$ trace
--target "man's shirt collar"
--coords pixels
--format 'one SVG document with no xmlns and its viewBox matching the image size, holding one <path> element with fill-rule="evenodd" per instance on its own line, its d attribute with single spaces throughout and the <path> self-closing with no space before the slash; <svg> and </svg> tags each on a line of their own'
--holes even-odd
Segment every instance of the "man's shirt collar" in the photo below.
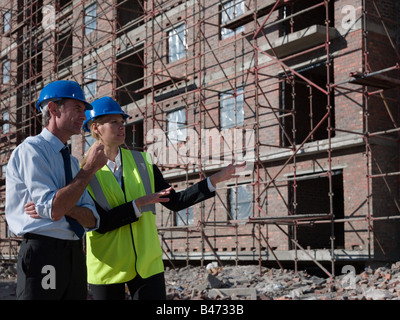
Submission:
<svg viewBox="0 0 400 320">
<path fill-rule="evenodd" d="M 61 151 L 61 149 L 65 147 L 65 146 L 59 138 L 57 137 L 46 128 L 44 128 L 41 133 L 41 135 L 49 144 L 54 152 L 57 153 Z"/>
</svg>

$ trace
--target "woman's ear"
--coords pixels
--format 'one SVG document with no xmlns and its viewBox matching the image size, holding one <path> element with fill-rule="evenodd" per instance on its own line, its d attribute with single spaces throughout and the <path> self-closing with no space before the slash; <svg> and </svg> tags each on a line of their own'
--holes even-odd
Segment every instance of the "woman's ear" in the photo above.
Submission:
<svg viewBox="0 0 400 320">
<path fill-rule="evenodd" d="M 99 131 L 98 126 L 96 122 L 92 122 L 91 126 L 90 127 L 91 132 L 92 132 L 97 136 L 99 136 L 100 132 Z"/>
</svg>

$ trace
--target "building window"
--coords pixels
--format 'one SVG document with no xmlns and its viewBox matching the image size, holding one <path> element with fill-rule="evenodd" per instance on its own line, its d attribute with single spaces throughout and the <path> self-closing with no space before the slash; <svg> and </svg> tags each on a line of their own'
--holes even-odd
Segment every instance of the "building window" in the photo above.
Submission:
<svg viewBox="0 0 400 320">
<path fill-rule="evenodd" d="M 56 46 L 55 51 L 57 55 L 57 67 L 59 71 L 65 68 L 70 68 L 72 67 L 73 41 L 72 43 L 73 35 L 73 31 L 69 30 L 64 33 L 58 32 L 56 34 Z"/>
<path fill-rule="evenodd" d="M 10 62 L 9 60 L 5 60 L 2 65 L 2 83 L 5 84 L 9 82 L 10 80 Z"/>
<path fill-rule="evenodd" d="M 72 0 L 59 0 L 59 6 L 61 12 L 64 8 L 72 3 Z"/>
<path fill-rule="evenodd" d="M 84 23 L 85 25 L 85 35 L 87 35 L 91 33 L 92 31 L 96 30 L 97 26 L 97 22 L 96 18 L 97 14 L 97 5 L 98 4 L 94 3 L 90 5 L 85 9 Z"/>
<path fill-rule="evenodd" d="M 175 143 L 187 141 L 186 140 L 186 116 L 185 109 L 181 109 L 168 113 L 167 118 L 168 143 L 168 145 L 177 144 Z"/>
<path fill-rule="evenodd" d="M 91 99 L 95 98 L 95 97 L 97 93 L 97 68 L 95 67 L 90 69 L 89 69 L 84 72 L 84 89 L 85 97 L 90 100 Z"/>
<path fill-rule="evenodd" d="M 125 33 L 143 24 L 145 19 L 142 18 L 145 13 L 145 0 L 117 0 L 117 26 L 118 29 L 123 29 Z"/>
<path fill-rule="evenodd" d="M 239 186 L 229 188 L 228 191 L 229 203 L 229 207 L 230 219 L 234 220 L 238 220 L 245 219 L 251 216 L 252 210 L 252 194 L 251 185 L 237 185 Z"/>
<path fill-rule="evenodd" d="M 286 147 L 295 144 L 300 144 L 307 138 L 309 142 L 326 139 L 328 138 L 328 122 L 326 118 L 321 124 L 319 124 L 327 113 L 327 108 L 328 96 L 311 84 L 315 84 L 321 88 L 326 88 L 327 78 L 327 69 L 325 63 L 321 63 L 296 71 L 312 83 L 307 82 L 303 79 L 293 74 L 293 82 L 289 83 L 285 81 L 281 81 L 281 102 L 282 110 L 286 110 L 282 114 L 283 129 L 281 129 L 281 145 Z M 330 115 L 331 119 L 330 126 L 335 127 L 335 110 L 334 105 L 335 101 L 332 90 L 330 94 L 331 113 Z M 334 78 L 333 69 L 333 62 L 331 62 L 329 70 L 331 82 Z M 335 136 L 335 131 L 331 131 L 331 136 Z M 309 135 L 311 131 L 313 134 Z"/>
<path fill-rule="evenodd" d="M 223 25 L 236 18 L 244 14 L 244 1 L 242 0 L 235 0 L 224 3 L 221 8 L 221 24 Z M 221 30 L 221 39 L 225 39 L 239 33 L 244 31 L 244 26 L 240 26 L 234 30 L 223 28 Z"/>
<path fill-rule="evenodd" d="M 7 164 L 5 164 L 1 166 L 1 178 L 4 178 L 5 180 L 6 176 Z"/>
<path fill-rule="evenodd" d="M 185 51 L 187 47 L 185 26 L 186 25 L 182 24 L 169 31 L 168 34 L 168 62 L 172 62 L 176 61 L 185 57 Z"/>
<path fill-rule="evenodd" d="M 309 0 L 305 1 L 288 1 L 279 11 L 280 19 L 286 18 L 292 15 L 295 15 L 289 19 L 283 20 L 280 30 L 280 37 L 291 33 L 296 32 L 309 27 L 313 25 L 320 25 L 325 26 L 326 14 L 326 8 L 324 5 L 320 6 L 316 6 L 323 2 L 320 0 Z M 334 27 L 335 18 L 334 1 L 329 1 L 328 5 L 329 27 Z M 315 9 L 307 10 L 312 7 Z"/>
<path fill-rule="evenodd" d="M 331 205 L 335 219 L 340 220 L 344 218 L 344 201 L 343 174 L 343 170 L 335 170 L 331 172 L 331 177 L 320 175 L 296 175 L 296 181 L 290 181 L 288 185 L 288 203 L 292 214 L 299 215 L 330 215 Z M 319 224 L 307 224 L 290 227 L 289 232 L 293 238 L 295 231 L 298 243 L 303 247 L 314 249 L 329 249 L 331 246 L 331 238 L 332 232 L 330 223 L 323 223 Z M 345 233 L 344 222 L 335 222 L 335 249 L 344 249 Z M 290 242 L 289 247 L 291 250 L 295 248 L 294 244 Z M 330 192 L 332 197 L 332 201 L 330 198 Z M 332 191 L 329 190 L 331 185 Z"/>
<path fill-rule="evenodd" d="M 175 212 L 175 225 L 178 226 L 193 225 L 194 223 L 193 207 L 189 207 L 189 208 L 181 210 L 177 212 Z"/>
<path fill-rule="evenodd" d="M 11 28 L 11 13 L 12 12 L 8 11 L 3 14 L 3 33 L 7 33 Z"/>
<path fill-rule="evenodd" d="M 4 112 L 2 115 L 3 124 L 2 125 L 2 133 L 5 134 L 9 132 L 9 114 L 8 112 Z"/>
<path fill-rule="evenodd" d="M 122 105 L 127 105 L 135 101 L 137 101 L 143 98 L 143 93 L 137 92 L 137 90 L 144 88 L 144 74 L 143 61 L 145 61 L 144 56 L 144 47 L 141 43 L 140 45 L 136 45 L 134 49 L 127 51 L 122 54 L 118 55 L 116 72 L 117 70 L 117 94 L 118 102 Z"/>
<path fill-rule="evenodd" d="M 220 118 L 221 130 L 235 127 L 244 126 L 244 99 L 243 88 L 236 88 L 236 97 L 233 91 L 226 92 L 220 94 Z"/>
</svg>

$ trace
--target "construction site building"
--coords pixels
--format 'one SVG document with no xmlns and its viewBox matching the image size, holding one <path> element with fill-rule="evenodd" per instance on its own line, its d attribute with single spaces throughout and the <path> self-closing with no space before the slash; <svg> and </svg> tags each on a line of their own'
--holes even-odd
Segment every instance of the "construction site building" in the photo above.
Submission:
<svg viewBox="0 0 400 320">
<path fill-rule="evenodd" d="M 81 85 L 89 102 L 104 96 L 115 98 L 130 116 L 126 123 L 127 146 L 150 154 L 172 186 L 179 192 L 233 162 L 246 161 L 246 169 L 238 177 L 217 186 L 216 197 L 179 212 L 172 212 L 158 204 L 156 219 L 165 261 L 201 261 L 271 263 L 282 267 L 283 263 L 313 262 L 329 274 L 334 274 L 337 263 L 398 261 L 400 257 L 399 191 L 400 173 L 399 144 L 399 85 L 400 2 L 393 0 L 219 0 L 121 0 L 101 1 L 79 0 L 0 0 L 0 76 L 0 119 L 2 126 L 0 134 L 0 254 L 3 259 L 15 259 L 21 240 L 8 230 L 5 217 L 5 183 L 7 162 L 13 150 L 28 136 L 39 134 L 42 130 L 41 115 L 35 107 L 41 89 L 52 81 L 62 79 L 75 80 Z M 83 132 L 70 139 L 71 153 L 80 160 L 94 139 Z"/>
</svg>

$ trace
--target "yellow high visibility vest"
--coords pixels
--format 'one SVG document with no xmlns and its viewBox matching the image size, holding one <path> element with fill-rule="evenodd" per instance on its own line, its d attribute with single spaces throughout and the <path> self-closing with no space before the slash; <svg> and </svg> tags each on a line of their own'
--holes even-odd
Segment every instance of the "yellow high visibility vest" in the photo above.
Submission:
<svg viewBox="0 0 400 320">
<path fill-rule="evenodd" d="M 88 284 L 110 284 L 126 282 L 132 280 L 138 273 L 143 279 L 164 271 L 164 267 L 162 259 L 162 251 L 156 227 L 154 205 L 141 207 L 142 215 L 137 221 L 114 230 L 102 234 L 95 231 L 88 232 L 86 237 L 87 243 L 87 258 Z M 150 193 L 154 193 L 154 181 L 153 166 L 149 154 L 145 153 L 121 149 L 124 185 L 125 193 L 116 180 L 113 174 L 106 165 L 95 174 L 88 187 L 89 192 L 101 207 L 107 210 Z"/>
</svg>

